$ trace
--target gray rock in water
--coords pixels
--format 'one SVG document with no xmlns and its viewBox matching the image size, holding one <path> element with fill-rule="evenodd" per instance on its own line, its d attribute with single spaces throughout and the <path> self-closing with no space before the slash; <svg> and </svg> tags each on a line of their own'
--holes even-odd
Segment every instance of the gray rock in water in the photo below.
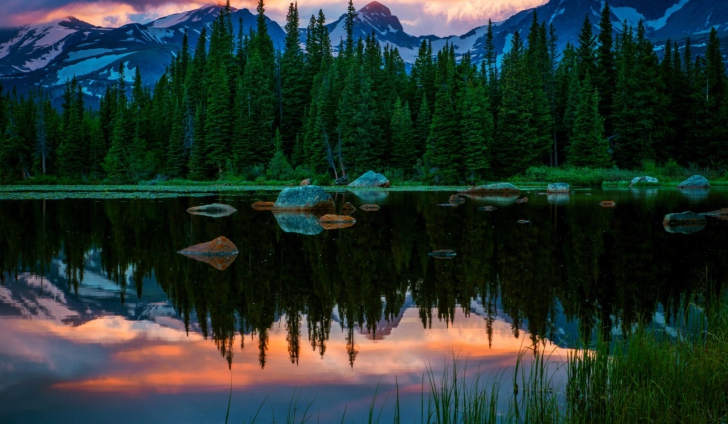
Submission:
<svg viewBox="0 0 728 424">
<path fill-rule="evenodd" d="M 700 175 L 694 175 L 687 179 L 677 186 L 678 189 L 703 189 L 710 188 L 710 184 L 708 180 L 704 177 Z"/>
<path fill-rule="evenodd" d="M 547 196 L 547 200 L 548 204 L 553 205 L 566 205 L 569 203 L 570 199 L 570 195 L 567 193 L 556 193 L 554 194 L 548 194 Z"/>
<path fill-rule="evenodd" d="M 279 195 L 272 208 L 273 210 L 294 211 L 301 211 L 320 210 L 325 211 L 334 210 L 335 206 L 332 197 L 317 186 L 301 186 L 303 187 L 288 188 L 284 189 Z"/>
<path fill-rule="evenodd" d="M 548 185 L 547 189 L 547 193 L 559 193 L 568 194 L 570 191 L 570 185 L 566 183 L 552 183 Z"/>
<path fill-rule="evenodd" d="M 652 184 L 656 184 L 660 181 L 656 178 L 648 176 L 642 176 L 640 177 L 636 177 L 631 180 L 630 185 L 631 186 L 640 183 Z"/>
<path fill-rule="evenodd" d="M 233 207 L 228 205 L 222 204 L 208 204 L 210 205 L 205 205 L 194 207 L 187 209 L 187 212 L 194 215 L 198 215 L 210 217 L 214 218 L 218 218 L 225 217 L 231 215 L 238 211 Z"/>
<path fill-rule="evenodd" d="M 378 204 L 385 203 L 390 193 L 386 191 L 367 191 L 353 190 L 354 195 L 361 200 L 362 203 L 369 204 Z"/>
<path fill-rule="evenodd" d="M 278 212 L 274 212 L 274 215 L 279 225 L 284 232 L 289 233 L 295 233 L 305 235 L 317 235 L 324 231 L 324 229 L 320 223 L 318 217 L 312 214 L 304 213 Z"/>
<path fill-rule="evenodd" d="M 505 194 L 520 193 L 520 189 L 513 184 L 504 182 L 501 182 L 482 186 L 474 187 L 459 193 L 464 195 L 483 193 L 500 193 Z"/>
<path fill-rule="evenodd" d="M 429 253 L 429 256 L 438 259 L 452 259 L 456 257 L 457 255 L 455 251 L 451 250 L 440 250 Z"/>
<path fill-rule="evenodd" d="M 663 218 L 663 225 L 666 231 L 670 233 L 691 234 L 702 230 L 706 227 L 707 221 L 706 217 L 702 214 L 699 214 L 688 211 L 688 212 L 668 214 Z"/>
<path fill-rule="evenodd" d="M 383 175 L 370 170 L 348 185 L 350 187 L 365 187 L 363 188 L 381 187 L 383 188 L 390 187 L 390 183 L 388 179 Z"/>
</svg>

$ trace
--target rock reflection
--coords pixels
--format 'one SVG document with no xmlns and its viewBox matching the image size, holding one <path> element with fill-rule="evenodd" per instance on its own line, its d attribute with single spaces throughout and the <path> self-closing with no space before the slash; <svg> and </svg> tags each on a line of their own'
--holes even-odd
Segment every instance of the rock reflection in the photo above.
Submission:
<svg viewBox="0 0 728 424">
<path fill-rule="evenodd" d="M 281 229 L 287 233 L 295 233 L 305 235 L 317 235 L 325 230 L 319 222 L 319 218 L 315 215 L 310 213 L 301 213 L 275 212 L 273 214 Z"/>
</svg>

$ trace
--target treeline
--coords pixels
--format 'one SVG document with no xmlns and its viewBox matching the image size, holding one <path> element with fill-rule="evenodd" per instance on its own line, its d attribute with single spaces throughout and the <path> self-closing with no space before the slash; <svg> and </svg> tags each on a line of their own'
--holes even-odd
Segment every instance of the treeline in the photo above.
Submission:
<svg viewBox="0 0 728 424">
<path fill-rule="evenodd" d="M 234 30 L 229 3 L 221 12 L 208 33 L 203 30 L 193 51 L 185 38 L 179 54 L 152 90 L 145 88 L 138 67 L 129 90 L 121 64 L 119 81 L 105 92 L 97 112 L 85 108 L 82 88 L 75 79 L 68 82 L 60 115 L 41 92 L 22 97 L 11 93 L 0 95 L 0 179 L 5 183 L 44 175 L 68 181 L 141 181 L 159 177 L 210 180 L 234 178 L 287 180 L 305 176 L 329 174 L 330 178 L 372 169 L 398 170 L 402 176 L 430 183 L 468 183 L 511 176 L 539 165 L 635 168 L 648 161 L 722 169 L 728 162 L 728 81 L 716 29 L 711 31 L 705 56 L 694 58 L 689 39 L 682 45 L 668 41 L 660 60 L 640 21 L 636 29 L 624 24 L 620 31 L 613 31 L 608 4 L 604 6 L 597 37 L 587 16 L 577 43 L 558 53 L 556 28 L 539 21 L 536 11 L 526 38 L 515 32 L 502 58 L 496 57 L 491 24 L 486 32 L 485 59 L 476 65 L 467 53 L 456 61 L 455 46 L 448 44 L 435 53 L 431 41 L 424 41 L 409 75 L 397 49 L 379 44 L 374 35 L 355 40 L 353 34 L 356 11 L 351 1 L 345 19 L 347 35 L 334 55 L 323 12 L 309 19 L 305 49 L 300 44 L 298 7 L 291 3 L 287 16 L 285 50 L 277 53 L 267 31 L 263 0 L 259 0 L 257 26 L 247 34 Z"/>
</svg>

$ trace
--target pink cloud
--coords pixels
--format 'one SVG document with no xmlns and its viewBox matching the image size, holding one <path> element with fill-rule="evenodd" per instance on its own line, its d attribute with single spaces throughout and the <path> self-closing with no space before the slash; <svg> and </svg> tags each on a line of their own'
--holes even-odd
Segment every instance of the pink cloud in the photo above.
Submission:
<svg viewBox="0 0 728 424">
<path fill-rule="evenodd" d="M 140 0 L 43 0 L 30 6 L 27 1 L 9 0 L 3 7 L 5 13 L 0 19 L 0 26 L 16 26 L 24 24 L 43 22 L 74 16 L 95 25 L 110 27 L 116 27 L 133 22 L 145 22 L 156 18 L 197 8 L 214 3 L 223 3 L 225 0 L 170 0 L 166 1 Z M 402 22 L 405 30 L 414 35 L 460 35 L 477 26 L 485 25 L 489 18 L 495 22 L 503 20 L 519 11 L 544 4 L 548 0 L 437 0 L 424 2 L 420 0 L 381 0 Z M 336 20 L 346 9 L 346 2 L 342 0 L 300 0 L 299 5 L 301 20 L 301 26 L 305 26 L 309 16 L 323 9 L 329 22 Z M 267 0 L 266 13 L 280 24 L 284 23 L 289 0 Z M 232 7 L 255 9 L 258 0 L 231 0 Z M 355 7 L 363 8 L 369 1 L 355 1 Z"/>
</svg>

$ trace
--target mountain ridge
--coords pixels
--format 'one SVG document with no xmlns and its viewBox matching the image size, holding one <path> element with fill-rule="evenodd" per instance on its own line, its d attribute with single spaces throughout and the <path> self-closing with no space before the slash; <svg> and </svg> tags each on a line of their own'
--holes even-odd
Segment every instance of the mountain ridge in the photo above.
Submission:
<svg viewBox="0 0 728 424">
<path fill-rule="evenodd" d="M 76 76 L 92 105 L 118 77 L 118 70 L 121 63 L 129 70 L 139 67 L 146 85 L 151 86 L 158 80 L 181 47 L 184 31 L 188 32 L 190 46 L 194 46 L 203 27 L 209 28 L 223 6 L 209 5 L 196 9 L 161 17 L 146 23 L 134 23 L 115 28 L 102 28 L 72 17 L 63 18 L 50 23 L 31 25 L 13 29 L 0 29 L 0 82 L 7 86 L 17 86 L 21 93 L 40 86 L 54 98 L 59 98 L 66 82 Z M 645 24 L 647 37 L 652 40 L 658 53 L 668 38 L 683 43 L 687 37 L 693 37 L 695 54 L 701 54 L 700 47 L 712 27 L 717 27 L 722 35 L 728 34 L 728 4 L 720 8 L 710 0 L 669 0 L 659 3 L 646 0 L 611 0 L 612 21 L 618 33 L 624 22 L 635 27 L 641 18 Z M 411 67 L 424 40 L 432 42 L 435 53 L 448 44 L 454 45 L 457 57 L 469 52 L 476 64 L 484 58 L 487 23 L 472 29 L 465 34 L 442 37 L 431 35 L 416 36 L 407 33 L 398 17 L 382 2 L 373 1 L 359 9 L 354 28 L 354 38 L 374 35 L 382 45 L 396 47 L 406 64 Z M 546 4 L 519 12 L 502 22 L 493 23 L 494 46 L 499 57 L 508 51 L 513 34 L 517 31 L 526 39 L 535 9 L 540 19 L 555 26 L 559 38 L 556 46 L 562 51 L 568 43 L 576 44 L 585 17 L 589 17 L 596 33 L 603 4 L 602 0 L 550 0 Z M 346 33 L 344 28 L 345 14 L 327 25 L 335 55 Z M 233 10 L 234 31 L 239 31 L 237 23 L 242 18 L 244 32 L 256 26 L 256 15 L 244 8 Z M 268 19 L 268 28 L 276 49 L 283 50 L 285 33 L 278 23 Z M 134 72 L 126 72 L 126 77 L 130 82 Z M 301 30 L 303 44 L 306 31 Z"/>
</svg>

